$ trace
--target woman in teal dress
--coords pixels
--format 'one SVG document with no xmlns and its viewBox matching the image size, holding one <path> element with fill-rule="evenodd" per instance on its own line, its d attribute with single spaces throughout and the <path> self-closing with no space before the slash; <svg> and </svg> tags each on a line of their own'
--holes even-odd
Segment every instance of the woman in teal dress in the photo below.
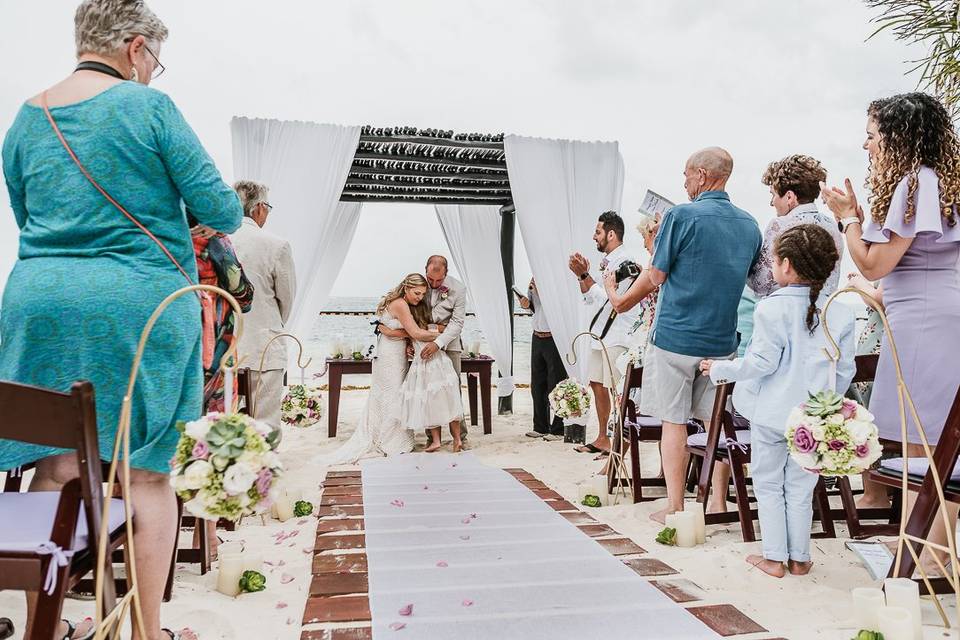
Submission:
<svg viewBox="0 0 960 640">
<path fill-rule="evenodd" d="M 0 308 L 0 378 L 65 392 L 75 380 L 91 380 L 95 389 L 101 458 L 111 458 L 120 407 L 139 337 L 149 316 L 166 296 L 189 283 L 157 245 L 99 193 L 81 173 L 53 131 L 36 96 L 22 106 L 3 143 L 3 170 L 20 235 L 18 260 L 9 277 Z M 202 224 L 228 234 L 240 226 L 243 209 L 169 96 L 145 86 L 161 67 L 158 56 L 168 30 L 144 4 L 85 0 L 76 11 L 76 37 L 80 63 L 78 70 L 45 93 L 52 115 L 64 136 L 92 177 L 165 245 L 194 283 L 198 277 L 185 208 Z M 131 473 L 139 586 L 147 638 L 134 634 L 135 640 L 159 640 L 166 637 L 161 629 L 159 611 L 177 527 L 175 498 L 166 476 L 178 437 L 176 421 L 195 419 L 202 412 L 203 374 L 201 366 L 200 307 L 195 295 L 182 296 L 166 310 L 152 332 L 139 372 L 132 408 Z M 75 455 L 54 449 L 0 439 L 0 471 L 36 461 L 32 490 L 55 491 L 77 473 Z M 65 637 L 84 637 L 82 630 L 75 633 L 64 625 Z M 193 634 L 165 632 L 171 637 L 191 638 Z"/>
</svg>

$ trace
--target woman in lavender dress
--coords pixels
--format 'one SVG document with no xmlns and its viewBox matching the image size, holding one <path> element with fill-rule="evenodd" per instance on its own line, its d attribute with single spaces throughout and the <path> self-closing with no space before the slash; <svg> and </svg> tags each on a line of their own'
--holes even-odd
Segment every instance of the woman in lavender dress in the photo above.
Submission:
<svg viewBox="0 0 960 640">
<path fill-rule="evenodd" d="M 848 178 L 845 191 L 824 188 L 824 199 L 844 229 L 851 256 L 865 279 L 882 280 L 883 302 L 896 345 L 905 382 L 915 404 L 929 443 L 937 443 L 960 383 L 956 368 L 956 354 L 960 352 L 960 277 L 957 270 L 960 253 L 960 223 L 956 209 L 960 198 L 960 146 L 947 110 L 934 98 L 922 93 L 908 93 L 874 101 L 868 108 L 867 138 L 863 146 L 869 153 L 870 220 L 866 221 Z M 883 439 L 902 442 L 897 384 L 890 344 L 884 335 L 870 406 Z M 917 427 L 908 410 L 906 456 L 924 456 Z M 888 501 L 884 490 L 869 486 L 860 506 L 882 506 Z M 944 534 L 935 530 L 930 537 Z"/>
</svg>

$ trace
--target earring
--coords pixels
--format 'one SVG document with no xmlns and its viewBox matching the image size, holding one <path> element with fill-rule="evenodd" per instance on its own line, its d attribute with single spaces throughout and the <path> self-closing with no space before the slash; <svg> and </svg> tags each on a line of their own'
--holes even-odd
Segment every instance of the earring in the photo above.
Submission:
<svg viewBox="0 0 960 640">
<path fill-rule="evenodd" d="M 138 82 L 139 81 L 138 72 L 135 66 L 133 67 L 132 68 L 132 74 L 130 80 L 134 82 Z"/>
</svg>

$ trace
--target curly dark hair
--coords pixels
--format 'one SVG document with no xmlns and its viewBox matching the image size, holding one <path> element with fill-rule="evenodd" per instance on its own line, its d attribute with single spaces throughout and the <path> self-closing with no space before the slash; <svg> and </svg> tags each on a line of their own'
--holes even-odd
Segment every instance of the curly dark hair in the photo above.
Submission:
<svg viewBox="0 0 960 640">
<path fill-rule="evenodd" d="M 820 182 L 825 182 L 827 174 L 821 163 L 813 157 L 800 154 L 794 154 L 769 164 L 763 174 L 762 179 L 763 184 L 772 187 L 777 194 L 782 197 L 789 191 L 793 191 L 799 203 L 804 204 L 813 202 L 820 193 Z"/>
<path fill-rule="evenodd" d="M 624 223 L 620 215 L 614 211 L 605 211 L 599 216 L 598 221 L 603 224 L 603 228 L 605 233 L 613 231 L 618 240 L 622 242 L 625 229 Z"/>
<path fill-rule="evenodd" d="M 937 98 L 921 92 L 913 92 L 875 100 L 868 106 L 867 115 L 876 122 L 880 136 L 879 151 L 871 161 L 866 186 L 872 191 L 869 198 L 872 218 L 879 226 L 884 224 L 895 189 L 905 176 L 908 180 L 907 205 L 904 222 L 909 223 L 915 215 L 919 167 L 923 165 L 932 168 L 938 176 L 941 214 L 950 227 L 956 224 L 954 205 L 960 202 L 960 145 L 948 111 Z"/>
<path fill-rule="evenodd" d="M 820 226 L 812 224 L 803 224 L 788 229 L 779 235 L 774 244 L 774 255 L 779 262 L 787 258 L 802 281 L 810 287 L 810 302 L 806 317 L 806 326 L 812 335 L 819 322 L 820 311 L 816 304 L 826 280 L 832 272 L 839 258 L 839 253 L 831 234 Z"/>
</svg>

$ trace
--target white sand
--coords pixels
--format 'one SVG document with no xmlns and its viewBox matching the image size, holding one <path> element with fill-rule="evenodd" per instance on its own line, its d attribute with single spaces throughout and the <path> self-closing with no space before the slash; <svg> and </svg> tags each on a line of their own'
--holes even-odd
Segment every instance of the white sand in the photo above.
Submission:
<svg viewBox="0 0 960 640">
<path fill-rule="evenodd" d="M 707 526 L 707 544 L 690 550 L 660 546 L 653 541 L 660 526 L 647 519 L 649 514 L 662 507 L 662 500 L 635 505 L 621 505 L 585 510 L 643 546 L 651 555 L 664 561 L 702 589 L 704 603 L 731 603 L 770 631 L 743 638 L 785 637 L 794 640 L 813 638 L 848 640 L 854 635 L 850 591 L 856 586 L 872 586 L 873 582 L 854 554 L 844 548 L 843 539 L 813 541 L 814 570 L 808 577 L 777 580 L 745 565 L 746 554 L 759 552 L 760 543 L 742 544 L 738 525 Z M 302 613 L 309 587 L 315 519 L 271 520 L 264 526 L 258 518 L 245 520 L 237 532 L 219 532 L 224 540 L 243 539 L 248 549 L 276 565 L 265 567 L 268 583 L 267 591 L 230 598 L 215 592 L 216 570 L 200 577 L 198 566 L 183 566 L 178 570 L 173 600 L 162 608 L 165 627 L 191 626 L 203 640 L 245 638 L 292 640 L 300 637 Z M 474 454 L 492 466 L 524 468 L 575 503 L 579 483 L 601 466 L 589 455 L 575 453 L 571 445 L 526 438 L 523 434 L 532 428 L 530 393 L 524 389 L 515 393 L 513 416 L 495 416 L 493 435 L 483 437 L 481 427 L 471 427 L 469 444 Z M 286 480 L 316 504 L 325 469 L 308 463 L 316 454 L 333 452 L 349 435 L 366 400 L 366 391 L 342 393 L 340 413 L 341 432 L 336 440 L 326 438 L 326 419 L 307 429 L 286 428 L 280 451 L 288 470 Z M 21 594 L 0 592 L 0 615 L 12 618 L 20 631 L 25 610 Z M 67 600 L 64 614 L 75 619 L 90 614 L 93 606 L 83 601 Z M 654 471 L 657 465 L 655 445 L 643 446 L 644 467 Z M 931 603 L 924 603 L 925 623 L 934 624 L 939 620 Z M 297 536 L 275 545 L 275 533 L 297 531 Z M 937 629 L 927 628 L 925 638 L 944 637 Z M 596 434 L 595 423 L 588 428 L 588 438 Z M 839 534 L 846 535 L 841 524 Z"/>
</svg>

